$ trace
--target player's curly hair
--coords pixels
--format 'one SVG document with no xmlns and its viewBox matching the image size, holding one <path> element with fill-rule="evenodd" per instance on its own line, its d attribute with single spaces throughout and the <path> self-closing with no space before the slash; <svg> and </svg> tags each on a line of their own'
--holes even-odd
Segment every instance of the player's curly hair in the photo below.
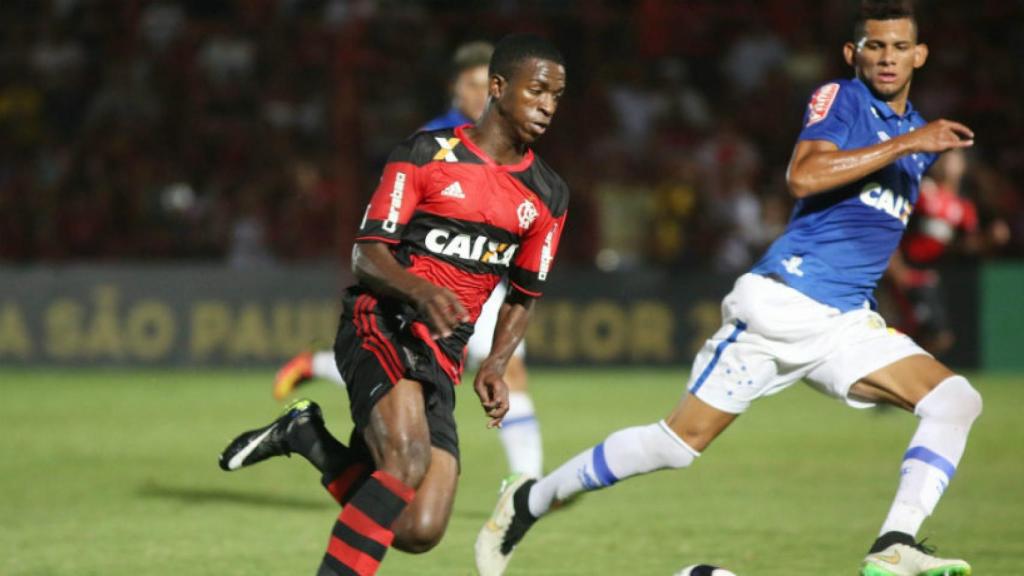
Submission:
<svg viewBox="0 0 1024 576">
<path fill-rule="evenodd" d="M 917 22 L 915 17 L 913 0 L 862 0 L 853 28 L 853 42 L 858 41 L 865 33 L 865 25 L 867 20 L 888 20 L 908 18 L 914 23 L 915 36 L 917 32 Z"/>
<path fill-rule="evenodd" d="M 525 60 L 532 58 L 547 60 L 564 66 L 564 58 L 558 49 L 552 44 L 543 38 L 533 35 L 523 35 L 516 34 L 506 36 L 499 41 L 495 47 L 490 63 L 489 70 L 490 76 L 499 75 L 507 80 L 512 78 L 520 64 Z"/>
</svg>

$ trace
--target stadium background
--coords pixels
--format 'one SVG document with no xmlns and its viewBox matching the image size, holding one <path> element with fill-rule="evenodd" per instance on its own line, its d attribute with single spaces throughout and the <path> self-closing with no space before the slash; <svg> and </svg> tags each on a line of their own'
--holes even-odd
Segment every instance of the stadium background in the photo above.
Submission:
<svg viewBox="0 0 1024 576">
<path fill-rule="evenodd" d="M 573 192 L 569 221 L 550 288 L 527 338 L 550 463 L 620 427 L 658 417 L 681 391 L 693 350 L 718 324 L 718 302 L 733 280 L 784 227 L 790 205 L 783 173 L 808 95 L 817 84 L 849 73 L 840 57 L 854 3 L 847 1 L 481 1 L 291 0 L 185 1 L 23 0 L 0 2 L 0 390 L 0 426 L 11 443 L 4 451 L 0 543 L 9 548 L 0 564 L 2 574 L 310 573 L 330 515 L 306 477 L 279 465 L 244 479 L 219 477 L 209 457 L 231 433 L 272 413 L 268 383 L 275 364 L 301 349 L 330 343 L 356 224 L 390 148 L 444 108 L 448 57 L 458 43 L 526 30 L 552 38 L 568 58 L 569 92 L 538 152 L 568 180 Z M 1024 512 L 992 499 L 1007 490 L 1019 496 L 1021 432 L 1008 408 L 1024 403 L 1024 190 L 1024 100 L 1024 3 L 996 0 L 919 2 L 922 39 L 933 47 L 928 65 L 916 75 L 911 99 L 927 118 L 952 117 L 976 130 L 964 192 L 977 203 L 983 227 L 999 219 L 1009 224 L 1010 242 L 976 256 L 953 252 L 942 264 L 957 342 L 945 359 L 975 376 L 989 404 L 967 458 L 963 479 L 940 510 L 947 536 L 973 531 L 965 546 L 997 573 L 1024 572 Z M 815 479 L 838 475 L 794 455 L 768 462 L 759 453 L 793 439 L 822 466 L 834 460 L 828 446 L 848 446 L 859 465 L 880 457 L 883 469 L 842 468 L 867 483 L 864 493 L 885 502 L 907 422 L 850 414 L 804 392 L 791 392 L 747 420 L 684 488 L 712 490 L 728 474 L 730 489 L 757 499 L 756 511 L 709 496 L 701 505 L 702 529 L 679 517 L 656 521 L 651 545 L 617 546 L 604 515 L 632 512 L 641 487 L 596 497 L 560 525 L 564 534 L 523 555 L 527 574 L 600 573 L 603 566 L 665 573 L 693 560 L 719 559 L 743 574 L 786 573 L 776 559 L 817 541 L 806 533 L 854 526 L 866 535 L 809 557 L 808 574 L 831 573 L 836 555 L 856 559 L 878 516 L 849 522 L 853 504 L 818 519 L 811 510 L 794 514 L 765 502 L 766 494 L 788 492 L 788 485 L 743 483 L 751 477 L 792 474 L 816 486 L 794 496 L 807 503 L 829 498 Z M 492 485 L 503 469 L 493 437 L 476 433 L 472 398 L 464 394 L 460 412 L 469 463 L 449 540 L 431 557 L 397 560 L 390 573 L 468 573 L 467 544 L 490 504 Z M 236 542 L 239 525 L 285 526 L 261 544 L 262 556 Z M 590 549 L 571 539 L 574 524 L 599 526 L 580 538 L 614 551 L 593 556 L 592 570 L 569 561 Z M 859 431 L 903 430 L 893 445 L 856 449 Z M 345 427 L 343 396 L 325 385 L 311 389 Z M 683 500 L 673 476 L 636 482 L 667 499 Z M 816 418 L 843 420 L 809 445 L 800 445 Z M 757 514 L 773 517 L 786 546 L 765 546 L 774 537 Z M 288 533 L 306 535 L 301 548 L 279 540 Z M 622 522 L 640 532 L 653 530 L 638 518 Z M 685 534 L 666 551 L 652 542 Z M 577 418 L 581 398 L 590 418 Z"/>
</svg>

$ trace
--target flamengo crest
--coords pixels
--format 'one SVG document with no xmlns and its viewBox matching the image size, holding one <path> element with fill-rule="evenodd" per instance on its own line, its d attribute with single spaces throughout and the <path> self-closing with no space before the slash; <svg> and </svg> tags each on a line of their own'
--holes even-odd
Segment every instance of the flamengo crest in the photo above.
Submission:
<svg viewBox="0 0 1024 576">
<path fill-rule="evenodd" d="M 528 229 L 538 216 L 538 212 L 533 203 L 528 200 L 524 200 L 517 209 L 517 213 L 520 229 Z"/>
</svg>

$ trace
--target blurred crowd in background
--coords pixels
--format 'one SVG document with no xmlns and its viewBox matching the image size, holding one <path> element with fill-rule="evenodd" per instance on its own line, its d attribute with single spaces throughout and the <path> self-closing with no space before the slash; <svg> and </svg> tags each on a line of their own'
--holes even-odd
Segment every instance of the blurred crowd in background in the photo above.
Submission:
<svg viewBox="0 0 1024 576">
<path fill-rule="evenodd" d="M 273 262 L 346 261 L 360 216 L 390 149 L 430 118 L 445 111 L 450 54 L 461 41 L 496 40 L 508 32 L 533 32 L 552 38 L 568 58 L 569 89 L 554 123 L 537 150 L 570 184 L 573 195 L 560 259 L 578 265 L 620 270 L 634 266 L 700 267 L 731 272 L 746 268 L 784 227 L 791 207 L 784 180 L 785 168 L 810 92 L 827 79 L 850 76 L 839 49 L 851 33 L 852 0 L 639 0 L 502 0 L 413 2 L 393 0 L 5 0 L 0 6 L 0 261 L 9 263 L 191 259 L 245 266 Z M 932 47 L 928 64 L 915 78 L 911 99 L 927 118 L 949 117 L 970 125 L 978 135 L 970 154 L 963 190 L 977 205 L 982 227 L 998 220 L 1008 225 L 1010 241 L 990 251 L 993 257 L 1024 257 L 1024 58 L 1024 4 L 1000 0 L 919 2 L 920 38 Z"/>
</svg>

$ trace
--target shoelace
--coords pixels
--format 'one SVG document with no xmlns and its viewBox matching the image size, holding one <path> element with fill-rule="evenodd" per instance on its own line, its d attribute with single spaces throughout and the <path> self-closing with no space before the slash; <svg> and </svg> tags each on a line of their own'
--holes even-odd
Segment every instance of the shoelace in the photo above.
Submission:
<svg viewBox="0 0 1024 576">
<path fill-rule="evenodd" d="M 910 546 L 924 553 L 929 555 L 933 555 L 937 548 L 934 546 L 926 544 L 927 538 L 926 538 Z"/>
</svg>

